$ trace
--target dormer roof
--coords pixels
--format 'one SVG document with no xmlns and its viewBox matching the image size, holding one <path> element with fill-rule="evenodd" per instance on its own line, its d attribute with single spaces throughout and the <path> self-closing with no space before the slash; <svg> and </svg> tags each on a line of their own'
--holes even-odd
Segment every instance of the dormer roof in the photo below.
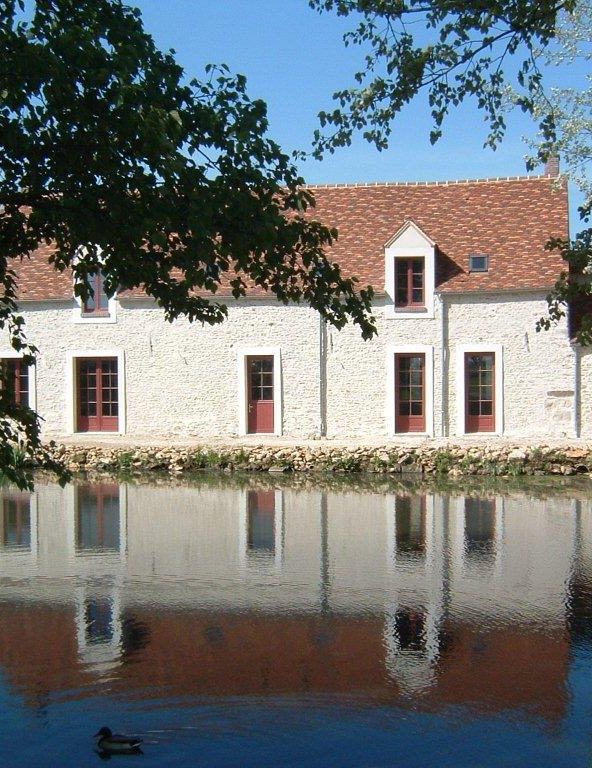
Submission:
<svg viewBox="0 0 592 768">
<path fill-rule="evenodd" d="M 401 248 L 422 246 L 435 247 L 435 243 L 412 219 L 408 219 L 390 239 L 385 245 L 385 250 L 395 245 Z"/>
</svg>

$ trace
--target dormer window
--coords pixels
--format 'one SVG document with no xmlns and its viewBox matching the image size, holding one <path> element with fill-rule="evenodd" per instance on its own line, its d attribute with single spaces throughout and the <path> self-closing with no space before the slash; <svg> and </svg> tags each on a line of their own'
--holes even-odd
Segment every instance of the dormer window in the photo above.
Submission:
<svg viewBox="0 0 592 768">
<path fill-rule="evenodd" d="M 93 275 L 89 276 L 89 282 L 90 294 L 83 303 L 82 308 L 82 314 L 86 316 L 90 315 L 97 316 L 109 316 L 109 298 L 106 294 L 104 288 L 104 277 L 102 271 L 100 270 Z"/>
<path fill-rule="evenodd" d="M 395 258 L 395 307 L 423 307 L 425 304 L 425 258 Z"/>
<path fill-rule="evenodd" d="M 83 300 L 74 290 L 76 306 L 73 311 L 73 322 L 78 323 L 88 323 L 95 324 L 116 323 L 116 316 L 117 302 L 115 296 L 110 296 L 106 293 L 104 284 L 105 280 L 103 270 L 99 267 L 96 273 L 90 274 L 85 271 L 85 276 L 88 286 L 88 296 Z M 81 282 L 83 278 L 75 275 L 75 280 Z M 81 248 L 80 258 L 84 258 L 84 252 Z"/>
<path fill-rule="evenodd" d="M 434 318 L 435 263 L 435 243 L 412 221 L 408 220 L 385 246 L 385 291 L 390 300 L 385 309 L 386 316 L 392 318 Z"/>
</svg>

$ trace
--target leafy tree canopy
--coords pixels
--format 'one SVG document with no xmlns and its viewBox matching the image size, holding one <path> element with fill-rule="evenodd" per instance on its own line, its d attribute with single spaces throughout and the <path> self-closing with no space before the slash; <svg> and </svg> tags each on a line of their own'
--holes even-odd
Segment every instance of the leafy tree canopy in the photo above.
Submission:
<svg viewBox="0 0 592 768">
<path fill-rule="evenodd" d="M 45 242 L 54 245 L 53 263 L 58 271 L 73 267 L 78 294 L 88 296 L 88 277 L 102 268 L 107 292 L 140 286 L 161 305 L 169 321 L 183 314 L 190 319 L 215 324 L 225 319 L 226 306 L 212 297 L 223 282 L 238 299 L 252 283 L 275 295 L 281 302 L 306 302 L 338 328 L 353 320 L 366 338 L 375 333 L 370 312 L 371 289 L 361 289 L 322 253 L 337 234 L 304 214 L 315 202 L 289 159 L 267 135 L 266 105 L 247 96 L 243 76 L 233 76 L 224 68 L 207 67 L 204 81 L 187 81 L 172 52 L 161 53 L 143 28 L 139 12 L 117 0 L 0 0 L 0 326 L 8 329 L 12 345 L 31 359 L 36 351 L 27 344 L 17 306 L 18 282 L 15 264 Z M 0 469 L 19 484 L 28 482 L 14 461 L 15 445 L 26 457 L 40 450 L 38 422 L 27 410 L 10 404 L 6 385 L 0 395 Z"/>
<path fill-rule="evenodd" d="M 475 98 L 489 125 L 488 144 L 494 148 L 504 135 L 507 102 L 506 87 L 510 83 L 515 89 L 514 102 L 531 113 L 540 92 L 542 79 L 537 52 L 554 38 L 558 13 L 572 11 L 578 0 L 419 0 L 309 0 L 309 5 L 320 12 L 332 11 L 342 16 L 351 16 L 356 26 L 344 36 L 345 45 L 360 45 L 365 52 L 364 65 L 355 75 L 356 85 L 334 93 L 338 108 L 319 114 L 323 130 L 316 133 L 315 150 L 317 157 L 350 143 L 353 134 L 359 131 L 380 150 L 387 147 L 394 119 L 420 91 L 427 91 L 433 121 L 430 141 L 435 142 L 441 135 L 443 122 L 451 107 L 457 106 L 469 97 Z M 541 124 L 547 138 L 553 134 L 553 125 L 548 115 L 542 115 Z"/>
<path fill-rule="evenodd" d="M 379 149 L 386 149 L 398 114 L 421 92 L 427 93 L 433 123 L 430 138 L 433 143 L 440 137 L 445 119 L 450 110 L 471 97 L 482 112 L 490 129 L 485 143 L 493 148 L 504 138 L 507 111 L 516 106 L 533 116 L 540 133 L 530 144 L 533 151 L 526 165 L 531 169 L 558 153 L 568 175 L 585 195 L 579 214 L 586 223 L 592 215 L 592 181 L 589 174 L 592 157 L 592 89 L 589 73 L 585 85 L 548 88 L 544 75 L 553 67 L 562 67 L 565 74 L 574 62 L 589 64 L 592 54 L 590 43 L 592 28 L 592 2 L 585 0 L 307 0 L 312 8 L 352 18 L 353 28 L 344 36 L 345 45 L 358 45 L 365 51 L 364 66 L 354 75 L 355 85 L 335 93 L 336 109 L 320 113 L 321 129 L 315 136 L 315 155 L 320 157 L 350 143 L 354 133 L 359 132 Z M 546 329 L 566 315 L 568 307 L 572 308 L 573 329 L 579 342 L 592 345 L 592 228 L 587 227 L 572 240 L 552 239 L 546 247 L 560 250 L 567 266 L 548 298 L 549 312 L 537 322 L 537 330 Z"/>
</svg>

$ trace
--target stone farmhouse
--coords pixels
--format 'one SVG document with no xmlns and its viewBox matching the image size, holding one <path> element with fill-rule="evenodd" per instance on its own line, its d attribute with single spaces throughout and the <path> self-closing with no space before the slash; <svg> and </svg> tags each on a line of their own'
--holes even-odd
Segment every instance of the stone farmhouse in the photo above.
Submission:
<svg viewBox="0 0 592 768">
<path fill-rule="evenodd" d="M 238 301 L 228 298 L 228 320 L 216 328 L 179 320 L 170 325 L 154 302 L 138 292 L 105 297 L 100 274 L 94 280 L 94 299 L 84 304 L 74 298 L 71 274 L 56 272 L 47 262 L 47 249 L 41 249 L 20 265 L 20 304 L 29 338 L 40 349 L 36 366 L 27 371 L 4 339 L 0 341 L 0 356 L 14 380 L 15 397 L 39 410 L 45 438 L 107 432 L 130 439 L 186 438 L 199 439 L 270 435 L 292 439 L 345 438 L 387 440 L 500 436 L 511 440 L 592 437 L 592 355 L 571 341 L 568 321 L 538 334 L 534 324 L 546 311 L 545 297 L 564 266 L 559 254 L 544 250 L 550 236 L 567 236 L 568 208 L 567 191 L 551 168 L 542 176 L 451 182 L 314 186 L 317 218 L 340 231 L 329 257 L 376 291 L 374 310 L 379 335 L 365 342 L 355 327 L 335 331 L 307 306 L 283 306 L 267 295 L 255 294 Z"/>
</svg>

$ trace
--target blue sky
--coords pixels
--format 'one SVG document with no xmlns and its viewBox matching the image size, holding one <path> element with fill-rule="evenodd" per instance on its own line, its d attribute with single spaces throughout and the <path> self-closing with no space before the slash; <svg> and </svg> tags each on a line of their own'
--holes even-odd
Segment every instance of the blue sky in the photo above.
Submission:
<svg viewBox="0 0 592 768">
<path fill-rule="evenodd" d="M 342 34 L 352 23 L 331 14 L 319 15 L 308 7 L 306 0 L 140 0 L 128 0 L 141 9 L 146 29 L 152 34 L 160 48 L 174 48 L 179 61 L 190 76 L 201 77 L 206 63 L 226 63 L 232 71 L 247 75 L 249 96 L 266 100 L 270 122 L 270 134 L 286 151 L 310 148 L 318 112 L 332 107 L 331 95 L 335 90 L 353 84 L 353 74 L 361 64 L 362 54 L 359 49 L 343 47 Z M 496 152 L 483 148 L 486 131 L 482 116 L 472 104 L 457 110 L 444 126 L 444 136 L 433 148 L 428 140 L 431 122 L 425 99 L 419 99 L 399 117 L 391 147 L 387 151 L 379 152 L 361 139 L 319 162 L 310 160 L 299 165 L 307 183 L 438 180 L 520 175 L 526 173 L 524 157 L 528 150 L 521 138 L 536 131 L 527 118 L 517 112 L 509 116 L 509 129 L 505 140 Z"/>
</svg>

